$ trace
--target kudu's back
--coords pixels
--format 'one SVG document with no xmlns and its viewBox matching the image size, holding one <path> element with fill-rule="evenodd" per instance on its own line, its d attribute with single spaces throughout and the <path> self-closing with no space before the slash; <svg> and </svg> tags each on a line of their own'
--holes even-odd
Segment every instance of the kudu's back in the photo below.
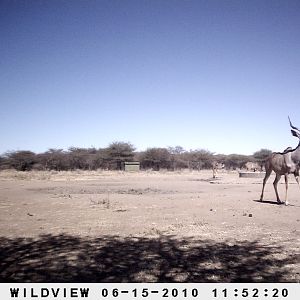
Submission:
<svg viewBox="0 0 300 300">
<path fill-rule="evenodd" d="M 289 168 L 286 163 L 286 160 L 283 154 L 279 153 L 272 153 L 265 163 L 265 169 L 267 173 L 273 171 L 277 174 L 279 174 L 283 175 L 287 173 L 289 173 Z"/>
</svg>

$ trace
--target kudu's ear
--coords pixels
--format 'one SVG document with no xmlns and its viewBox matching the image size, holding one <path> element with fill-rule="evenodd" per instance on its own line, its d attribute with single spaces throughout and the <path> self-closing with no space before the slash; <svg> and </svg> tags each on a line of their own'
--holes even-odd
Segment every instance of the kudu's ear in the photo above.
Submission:
<svg viewBox="0 0 300 300">
<path fill-rule="evenodd" d="M 292 135 L 299 138 L 300 140 L 300 131 L 297 127 L 293 126 L 289 117 L 288 117 L 290 125 L 291 129 L 292 127 L 291 131 Z"/>
<path fill-rule="evenodd" d="M 292 135 L 299 138 L 300 140 L 300 135 L 297 131 L 293 130 L 291 130 Z"/>
</svg>

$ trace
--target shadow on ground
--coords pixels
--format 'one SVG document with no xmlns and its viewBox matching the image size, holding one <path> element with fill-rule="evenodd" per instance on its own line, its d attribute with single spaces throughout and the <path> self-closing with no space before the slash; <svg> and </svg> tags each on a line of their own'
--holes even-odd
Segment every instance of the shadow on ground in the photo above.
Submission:
<svg viewBox="0 0 300 300">
<path fill-rule="evenodd" d="M 283 202 L 279 203 L 275 200 L 272 201 L 268 200 L 262 200 L 264 201 L 256 200 L 252 200 L 255 202 L 262 204 L 280 205 L 281 205 L 285 206 L 285 203 Z M 288 206 L 295 207 L 300 207 L 300 206 L 289 203 Z"/>
<path fill-rule="evenodd" d="M 262 245 L 257 242 L 243 241 L 232 245 L 226 242 L 202 241 L 191 239 L 180 239 L 176 237 L 144 238 L 122 238 L 115 236 L 107 236 L 99 238 L 84 238 L 67 235 L 43 235 L 36 239 L 26 238 L 9 239 L 4 237 L 0 238 L 0 282 L 7 282 L 272 282 L 295 281 L 289 273 L 289 265 L 298 263 L 299 258 L 295 256 L 282 257 L 280 247 Z"/>
<path fill-rule="evenodd" d="M 264 201 L 258 200 L 252 200 L 255 202 L 262 204 L 266 204 L 277 205 L 281 205 L 285 203 L 278 203 L 275 199 L 274 201 L 268 200 L 262 200 Z"/>
</svg>

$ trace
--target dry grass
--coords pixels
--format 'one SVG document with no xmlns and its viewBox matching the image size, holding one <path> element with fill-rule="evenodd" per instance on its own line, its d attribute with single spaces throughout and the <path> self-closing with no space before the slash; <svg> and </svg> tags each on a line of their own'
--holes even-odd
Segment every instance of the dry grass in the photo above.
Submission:
<svg viewBox="0 0 300 300">
<path fill-rule="evenodd" d="M 154 171 L 150 170 L 137 172 L 110 171 L 98 169 L 94 171 L 84 170 L 62 171 L 40 171 L 36 170 L 32 171 L 25 171 L 25 172 L 13 170 L 4 170 L 0 171 L 0 180 L 4 181 L 5 180 L 49 180 L 53 181 L 76 180 L 96 180 L 102 177 L 135 177 L 138 175 L 140 177 L 156 175 L 162 175 L 179 176 L 184 174 L 187 175 L 192 175 L 199 174 L 199 171 L 191 171 L 187 170 L 177 171 L 166 171 L 168 170 Z M 213 172 L 209 170 L 205 170 L 200 173 L 206 173 L 209 175 Z"/>
<path fill-rule="evenodd" d="M 104 170 L 90 171 L 79 170 L 71 171 L 53 171 L 55 170 L 47 171 L 32 171 L 24 172 L 13 170 L 4 170 L 0 172 L 0 180 L 13 180 L 11 179 L 18 180 L 51 180 L 55 181 L 64 180 L 82 180 L 97 179 L 103 176 L 110 176 L 120 174 L 123 172 L 103 171 Z"/>
</svg>

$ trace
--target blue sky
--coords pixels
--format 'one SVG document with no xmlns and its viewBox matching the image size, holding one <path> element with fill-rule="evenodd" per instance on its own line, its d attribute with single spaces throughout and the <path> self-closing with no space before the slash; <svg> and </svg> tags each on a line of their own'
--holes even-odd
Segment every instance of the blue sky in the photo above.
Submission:
<svg viewBox="0 0 300 300">
<path fill-rule="evenodd" d="M 163 147 L 180 145 L 186 149 L 206 149 L 218 153 L 231 153 L 250 154 L 262 148 L 279 151 L 289 146 L 297 146 L 297 140 L 289 133 L 288 114 L 296 126 L 300 126 L 300 0 L 255 1 L 132 0 L 18 1 L 1 0 L 0 5 L 0 134 L 1 138 L 0 153 L 10 150 L 31 150 L 35 152 L 45 152 L 48 148 L 91 147 L 105 147 L 113 141 L 131 142 L 139 150 L 144 150 L 148 147 Z"/>
</svg>

